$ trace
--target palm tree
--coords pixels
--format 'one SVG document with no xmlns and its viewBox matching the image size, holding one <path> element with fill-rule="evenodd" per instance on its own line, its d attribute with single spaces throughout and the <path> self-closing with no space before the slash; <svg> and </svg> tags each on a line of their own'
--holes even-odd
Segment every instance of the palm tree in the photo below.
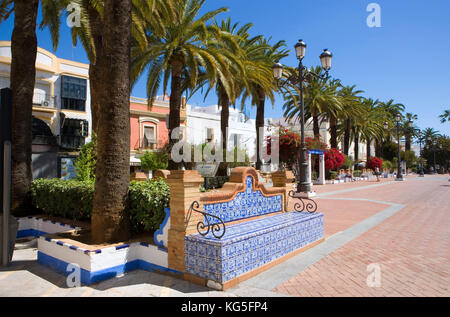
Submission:
<svg viewBox="0 0 450 317">
<path fill-rule="evenodd" d="M 208 24 L 217 14 L 227 11 L 227 8 L 222 8 L 206 13 L 199 17 L 199 12 L 206 0 L 180 0 L 173 3 L 176 19 L 166 21 L 165 34 L 147 34 L 148 45 L 143 49 L 140 45 L 133 45 L 132 54 L 131 78 L 133 84 L 143 72 L 148 68 L 147 87 L 147 93 L 150 107 L 161 85 L 165 94 L 170 79 L 171 82 L 169 124 L 169 135 L 170 145 L 175 144 L 170 136 L 175 129 L 180 127 L 181 98 L 183 91 L 183 78 L 188 80 L 188 89 L 195 89 L 200 75 L 199 69 L 203 68 L 207 77 L 213 82 L 217 76 L 225 79 L 227 66 L 219 50 L 211 45 L 207 45 L 208 41 L 226 35 L 221 33 L 216 26 Z M 178 169 L 180 165 L 170 160 L 168 169 Z M 226 84 L 225 89 L 230 92 L 230 87 Z"/>
<path fill-rule="evenodd" d="M 404 132 L 405 136 L 405 151 L 410 151 L 411 149 L 411 139 L 415 136 L 417 129 L 418 128 L 414 128 L 413 123 L 414 121 L 418 119 L 418 115 L 410 113 L 406 113 L 405 117 L 405 121 L 403 125 Z M 411 121 L 411 128 L 409 125 Z"/>
<path fill-rule="evenodd" d="M 99 119 L 97 146 L 96 180 L 91 223 L 92 239 L 94 243 L 115 242 L 126 240 L 129 236 L 128 224 L 124 215 L 128 194 L 130 175 L 129 165 L 130 149 L 130 121 L 129 116 L 130 80 L 130 55 L 131 45 L 132 5 L 131 0 L 116 1 L 112 0 L 105 0 L 104 3 L 103 58 L 108 58 L 114 67 L 105 67 L 101 74 L 101 96 L 106 96 L 108 91 L 114 91 L 102 100 L 102 114 Z"/>
<path fill-rule="evenodd" d="M 10 79 L 13 98 L 12 131 L 12 168 L 11 172 L 12 180 L 11 188 L 12 194 L 12 213 L 16 216 L 21 216 L 26 214 L 29 210 L 31 205 L 28 194 L 31 188 L 32 176 L 32 104 L 35 82 L 36 69 L 37 43 L 36 31 L 39 0 L 18 0 L 14 1 L 2 0 L 0 3 L 0 22 L 8 18 L 13 11 L 14 13 L 14 28 L 11 41 L 11 47 L 12 55 Z"/>
<path fill-rule="evenodd" d="M 438 117 L 441 119 L 441 123 L 450 122 L 450 110 L 445 110 L 443 114 Z"/>
<path fill-rule="evenodd" d="M 78 5 L 80 9 L 80 27 L 71 27 L 73 45 L 77 45 L 78 39 L 82 44 L 90 61 L 89 68 L 89 76 L 91 103 L 92 129 L 96 133 L 98 129 L 98 123 L 102 98 L 100 95 L 101 87 L 101 72 L 105 67 L 109 67 L 109 60 L 102 60 L 103 40 L 103 22 L 104 0 L 42 0 L 43 19 L 40 27 L 48 26 L 51 32 L 54 49 L 57 47 L 59 40 L 59 23 L 66 8 L 70 3 Z M 132 42 L 143 47 L 147 45 L 144 26 L 156 32 L 164 32 L 164 26 L 163 21 L 173 16 L 172 1 L 168 0 L 132 0 Z"/>
<path fill-rule="evenodd" d="M 382 108 L 378 106 L 379 102 L 378 100 L 374 101 L 374 100 L 370 98 L 368 99 L 364 99 L 362 104 L 364 111 L 364 115 L 359 118 L 358 120 L 360 131 L 361 139 L 365 141 L 367 149 L 366 150 L 367 155 L 367 159 L 372 156 L 371 149 L 371 145 L 374 140 L 381 140 L 383 136 L 384 132 L 384 125 L 386 114 Z"/>
<path fill-rule="evenodd" d="M 364 91 L 360 90 L 356 90 L 356 85 L 351 86 L 342 86 L 338 92 L 339 98 L 343 107 L 342 115 L 338 118 L 343 121 L 338 130 L 338 135 L 343 135 L 344 140 L 343 144 L 343 148 L 344 154 L 348 155 L 350 150 L 351 128 L 352 117 L 358 116 L 361 111 L 361 103 L 360 101 L 362 97 L 360 96 Z"/>
<path fill-rule="evenodd" d="M 248 89 L 244 88 L 242 96 L 242 105 L 243 107 L 247 98 L 251 98 L 251 104 L 256 105 L 257 111 L 256 116 L 257 154 L 256 169 L 260 170 L 262 166 L 260 155 L 261 150 L 260 145 L 260 140 L 263 136 L 260 135 L 260 129 L 264 128 L 265 110 L 265 102 L 268 97 L 274 105 L 274 94 L 278 89 L 273 79 L 272 67 L 274 63 L 287 56 L 290 51 L 283 49 L 286 46 L 285 41 L 280 41 L 271 46 L 268 39 L 260 39 L 252 45 L 246 45 L 247 73 L 251 75 L 248 79 L 249 83 Z"/>
<path fill-rule="evenodd" d="M 342 110 L 342 104 L 336 93 L 336 88 L 328 83 L 331 81 L 328 79 L 324 81 L 319 79 L 314 76 L 310 76 L 310 81 L 306 84 L 304 92 L 305 108 L 305 119 L 312 118 L 314 138 L 320 138 L 320 124 L 329 116 L 337 116 L 340 110 Z M 299 100 L 298 91 L 287 97 L 287 100 L 283 107 L 285 111 L 284 116 L 289 120 L 297 118 L 301 115 L 300 110 L 301 110 L 297 100 Z M 323 69 L 319 66 L 310 68 L 310 72 L 311 72 L 319 76 Z"/>
</svg>

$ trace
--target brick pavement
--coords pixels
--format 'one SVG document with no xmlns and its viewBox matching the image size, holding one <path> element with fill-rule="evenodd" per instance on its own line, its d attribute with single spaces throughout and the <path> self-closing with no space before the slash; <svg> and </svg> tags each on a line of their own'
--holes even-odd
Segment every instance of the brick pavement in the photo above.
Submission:
<svg viewBox="0 0 450 317">
<path fill-rule="evenodd" d="M 274 291 L 293 296 L 449 296 L 450 274 L 450 239 L 449 235 L 450 221 L 450 190 L 448 177 L 430 176 L 423 179 L 411 178 L 407 181 L 389 184 L 375 188 L 329 196 L 329 197 L 370 199 L 404 204 L 407 206 L 386 220 L 304 270 L 296 276 L 276 287 Z M 378 264 L 381 270 L 381 287 L 369 287 L 366 282 L 370 273 L 366 268 L 373 263 Z M 335 202 L 339 204 L 337 200 L 320 200 L 321 206 Z M 355 201 L 348 201 L 348 206 L 354 213 L 359 212 L 350 205 Z M 325 213 L 331 214 L 327 206 Z"/>
</svg>

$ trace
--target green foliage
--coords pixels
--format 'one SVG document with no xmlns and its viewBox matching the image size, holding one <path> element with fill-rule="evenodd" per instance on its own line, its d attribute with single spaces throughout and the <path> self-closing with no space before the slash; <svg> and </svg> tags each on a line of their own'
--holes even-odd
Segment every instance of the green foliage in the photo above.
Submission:
<svg viewBox="0 0 450 317">
<path fill-rule="evenodd" d="M 249 166 L 250 164 L 250 159 L 247 153 L 247 150 L 238 147 L 234 147 L 234 149 L 229 151 L 228 152 L 228 157 L 233 157 L 233 162 L 228 162 L 228 167 L 233 168 L 241 166 Z M 241 161 L 241 158 L 244 158 L 244 161 L 238 162 L 238 157 Z"/>
<path fill-rule="evenodd" d="M 97 139 L 95 134 L 94 134 L 91 142 L 86 144 L 82 147 L 79 155 L 75 162 L 76 176 L 78 181 L 95 181 L 95 170 L 97 159 Z"/>
<path fill-rule="evenodd" d="M 352 159 L 348 156 L 344 154 L 344 162 L 342 166 L 340 167 L 343 169 L 350 169 L 353 165 L 354 163 Z"/>
<path fill-rule="evenodd" d="M 86 221 L 90 220 L 93 205 L 94 189 L 94 182 L 90 182 L 73 180 L 68 181 L 59 179 L 39 179 L 33 181 L 31 190 L 33 205 L 41 210 L 46 214 L 50 216 Z M 127 214 L 129 215 L 132 229 L 135 233 L 147 231 L 157 230 L 165 217 L 164 208 L 169 207 L 170 193 L 170 188 L 161 178 L 145 182 L 130 182 Z"/>
<path fill-rule="evenodd" d="M 33 181 L 31 189 L 32 201 L 34 206 L 40 209 L 46 214 L 50 216 L 60 217 L 77 220 L 86 220 L 90 219 L 93 205 L 94 187 L 94 182 L 88 181 L 67 180 L 57 179 L 38 179 Z"/>
<path fill-rule="evenodd" d="M 405 161 L 408 168 L 413 168 L 417 165 L 418 161 L 418 159 L 416 156 L 414 151 L 409 151 L 403 152 L 402 150 L 401 155 L 401 159 Z"/>
<path fill-rule="evenodd" d="M 162 169 L 167 169 L 168 165 L 168 156 L 166 153 L 162 152 L 152 152 L 148 151 L 140 158 L 141 160 L 141 168 L 146 171 L 150 171 Z"/>
<path fill-rule="evenodd" d="M 205 180 L 202 186 L 205 191 L 212 189 L 221 188 L 222 188 L 225 183 L 229 181 L 229 177 L 227 176 L 217 176 L 215 177 L 206 177 L 204 178 Z"/>
<path fill-rule="evenodd" d="M 383 170 L 387 170 L 391 171 L 393 167 L 393 163 L 391 161 L 385 160 L 383 162 L 382 168 Z"/>
<path fill-rule="evenodd" d="M 362 173 L 363 172 L 359 170 L 355 170 L 353 173 L 353 176 L 356 177 L 361 177 Z"/>
<path fill-rule="evenodd" d="M 165 217 L 164 208 L 169 207 L 170 195 L 170 188 L 166 182 L 163 179 L 160 178 L 145 182 L 131 182 L 129 194 L 129 214 L 133 232 L 157 230 Z"/>
<path fill-rule="evenodd" d="M 394 142 L 386 142 L 386 143 L 382 145 L 382 159 L 385 160 L 393 161 L 397 156 L 398 154 L 398 144 Z"/>
<path fill-rule="evenodd" d="M 336 180 L 338 175 L 338 172 L 336 171 L 329 171 L 329 176 L 331 180 Z"/>
</svg>

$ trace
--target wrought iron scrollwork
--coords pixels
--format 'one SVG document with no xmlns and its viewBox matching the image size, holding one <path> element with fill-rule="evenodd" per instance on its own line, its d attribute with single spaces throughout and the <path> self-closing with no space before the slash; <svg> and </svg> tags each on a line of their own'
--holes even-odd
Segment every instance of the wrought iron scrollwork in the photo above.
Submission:
<svg viewBox="0 0 450 317">
<path fill-rule="evenodd" d="M 306 211 L 310 213 L 312 213 L 316 212 L 318 207 L 316 202 L 314 200 L 307 198 L 302 197 L 295 191 L 289 191 L 289 196 L 294 199 L 298 199 L 299 201 L 294 204 L 294 210 L 298 212 L 302 212 Z"/>
<path fill-rule="evenodd" d="M 220 217 L 205 212 L 197 209 L 201 206 L 196 200 L 190 205 L 187 221 L 188 222 L 193 211 L 202 214 L 204 217 L 204 221 L 197 222 L 197 230 L 200 235 L 205 236 L 211 233 L 215 238 L 220 239 L 224 236 L 226 231 L 226 227 L 224 221 Z M 216 219 L 220 222 L 218 224 L 217 222 L 211 223 L 209 216 Z"/>
</svg>

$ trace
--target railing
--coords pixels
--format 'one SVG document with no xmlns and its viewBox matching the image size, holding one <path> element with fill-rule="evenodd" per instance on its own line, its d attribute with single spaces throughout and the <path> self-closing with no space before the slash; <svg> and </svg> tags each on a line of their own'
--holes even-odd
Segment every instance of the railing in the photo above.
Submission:
<svg viewBox="0 0 450 317">
<path fill-rule="evenodd" d="M 299 202 L 295 202 L 294 207 L 295 211 L 299 212 L 303 212 L 306 211 L 310 213 L 312 213 L 316 212 L 318 207 L 316 202 L 314 200 L 307 198 L 303 197 L 298 193 L 295 191 L 289 191 L 289 196 L 294 199 L 298 199 Z"/>
<path fill-rule="evenodd" d="M 200 235 L 205 236 L 211 231 L 212 234 L 215 238 L 220 239 L 224 236 L 226 231 L 226 227 L 224 221 L 220 217 L 201 211 L 197 209 L 201 205 L 195 200 L 190 206 L 187 219 L 186 224 L 188 224 L 193 211 L 202 214 L 204 217 L 204 221 L 197 222 L 197 230 Z M 209 218 L 210 217 L 217 219 L 220 223 L 212 223 Z"/>
</svg>

